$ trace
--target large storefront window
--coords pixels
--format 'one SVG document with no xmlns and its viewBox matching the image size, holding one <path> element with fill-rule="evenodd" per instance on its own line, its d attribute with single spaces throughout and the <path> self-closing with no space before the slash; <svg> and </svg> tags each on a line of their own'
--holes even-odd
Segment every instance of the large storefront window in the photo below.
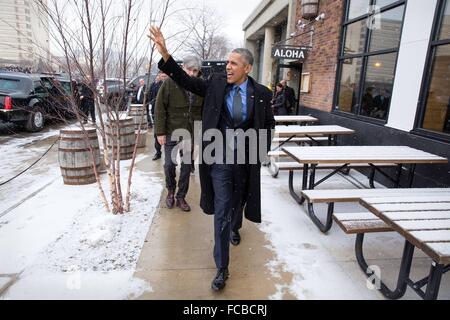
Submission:
<svg viewBox="0 0 450 320">
<path fill-rule="evenodd" d="M 437 20 L 437 29 L 436 35 L 431 43 L 430 53 L 431 51 L 429 78 L 425 86 L 426 93 L 421 124 L 421 128 L 430 131 L 450 135 L 450 1 L 444 0 L 438 8 L 440 15 Z"/>
<path fill-rule="evenodd" d="M 359 84 L 360 74 L 362 67 L 362 58 L 351 58 L 346 60 L 342 67 L 341 73 L 340 86 L 339 90 L 340 92 L 339 99 L 338 103 L 341 111 L 348 112 L 356 112 L 353 109 L 356 104 L 356 101 L 359 94 Z"/>
<path fill-rule="evenodd" d="M 405 10 L 405 1 L 385 0 L 346 0 L 347 17 L 343 27 L 343 42 L 339 64 L 339 73 L 336 97 L 335 110 L 356 115 L 358 117 L 375 119 L 386 121 L 388 115 L 394 79 L 395 70 Z"/>
</svg>

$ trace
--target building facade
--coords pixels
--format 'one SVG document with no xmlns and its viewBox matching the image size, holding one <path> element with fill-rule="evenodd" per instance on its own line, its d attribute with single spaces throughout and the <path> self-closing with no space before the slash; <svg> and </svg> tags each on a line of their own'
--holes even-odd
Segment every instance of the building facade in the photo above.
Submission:
<svg viewBox="0 0 450 320">
<path fill-rule="evenodd" d="M 37 68 L 41 65 L 50 62 L 49 47 L 49 23 L 46 17 L 37 6 L 35 1 L 29 0 L 0 0 L 0 5 L 2 12 L 0 19 L 0 54 L 0 65 L 14 65 L 24 67 L 32 67 Z M 46 4 L 45 0 L 42 2 Z"/>
<path fill-rule="evenodd" d="M 267 61 L 258 61 L 258 66 L 273 66 L 270 82 L 274 83 L 283 78 L 290 80 L 290 74 L 274 74 L 277 65 L 290 66 L 299 73 L 300 82 L 290 81 L 290 87 L 297 87 L 298 113 L 316 115 L 322 124 L 339 124 L 357 131 L 353 137 L 342 138 L 341 143 L 351 145 L 406 145 L 450 158 L 450 0 L 304 0 L 291 3 L 291 29 L 284 33 L 286 43 L 296 47 L 308 47 L 308 55 L 304 61 L 281 60 L 262 55 Z M 450 165 L 434 166 L 422 165 L 416 169 L 415 186 L 450 186 Z M 261 5 L 244 24 L 246 39 L 251 41 L 249 47 L 260 60 L 261 56 L 252 43 L 256 37 L 256 17 L 265 15 Z M 263 32 L 259 31 L 259 42 L 265 47 L 278 45 L 273 37 L 261 38 Z M 267 84 L 261 72 L 253 75 L 261 82 Z M 273 10 L 274 20 L 278 13 Z M 311 14 L 311 7 L 316 10 Z"/>
</svg>

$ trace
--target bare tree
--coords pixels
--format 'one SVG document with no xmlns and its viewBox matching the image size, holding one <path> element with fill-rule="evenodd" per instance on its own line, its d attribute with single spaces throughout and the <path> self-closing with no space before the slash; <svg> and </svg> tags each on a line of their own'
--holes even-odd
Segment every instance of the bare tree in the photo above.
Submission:
<svg viewBox="0 0 450 320">
<path fill-rule="evenodd" d="M 217 12 L 203 3 L 202 8 L 189 10 L 183 17 L 184 25 L 190 32 L 188 39 L 185 43 L 185 50 L 196 55 L 203 60 L 220 60 L 225 58 L 231 46 L 230 42 L 226 36 L 222 32 L 225 26 Z"/>
<path fill-rule="evenodd" d="M 110 194 L 109 200 L 104 191 L 94 158 L 93 148 L 88 138 L 83 121 L 86 116 L 79 110 L 79 105 L 74 97 L 69 98 L 69 103 L 77 121 L 85 134 L 85 140 L 89 146 L 92 163 L 102 199 L 107 210 L 117 214 L 121 214 L 130 210 L 132 175 L 135 165 L 135 160 L 137 153 L 137 144 L 144 115 L 142 114 L 130 168 L 128 174 L 126 197 L 122 191 L 120 158 L 121 152 L 121 139 L 118 121 L 124 112 L 124 102 L 127 90 L 126 81 L 133 63 L 133 57 L 138 57 L 138 54 L 147 55 L 146 60 L 142 55 L 138 60 L 152 62 L 154 48 L 150 48 L 150 44 L 146 36 L 148 28 L 152 21 L 159 20 L 162 27 L 168 12 L 170 0 L 155 0 L 156 4 L 146 18 L 147 26 L 141 29 L 137 21 L 143 20 L 142 7 L 149 2 L 142 0 L 122 0 L 122 6 L 118 8 L 116 0 L 82 1 L 70 0 L 62 6 L 60 0 L 49 0 L 45 2 L 38 1 L 40 9 L 47 14 L 51 26 L 49 30 L 52 40 L 63 54 L 63 58 L 59 60 L 60 67 L 66 71 L 71 79 L 77 79 L 81 83 L 89 87 L 94 94 L 95 105 L 99 125 L 93 124 L 100 134 L 104 152 L 104 159 L 109 178 Z M 120 90 L 122 94 L 116 99 L 109 100 L 101 103 L 94 83 L 94 79 L 102 78 L 105 83 L 104 87 L 107 95 L 106 77 L 111 73 L 120 74 L 122 81 Z M 136 39 L 145 39 L 147 52 L 143 53 L 138 41 L 131 43 L 132 31 L 136 34 Z M 115 68 L 107 69 L 109 63 Z M 109 202 L 113 206 L 110 210 Z"/>
</svg>

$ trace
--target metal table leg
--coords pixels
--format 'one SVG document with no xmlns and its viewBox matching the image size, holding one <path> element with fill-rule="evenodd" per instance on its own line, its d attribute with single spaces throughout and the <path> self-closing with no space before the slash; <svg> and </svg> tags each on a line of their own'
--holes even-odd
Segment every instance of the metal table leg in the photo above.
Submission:
<svg viewBox="0 0 450 320">
<path fill-rule="evenodd" d="M 401 298 L 405 294 L 407 287 L 411 268 L 414 250 L 415 247 L 407 241 L 405 241 L 405 244 L 396 288 L 392 292 L 382 281 L 382 280 L 375 275 L 373 270 L 370 269 L 364 257 L 363 252 L 363 248 L 364 234 L 362 233 L 357 235 L 355 246 L 355 251 L 358 264 L 365 274 L 368 274 L 368 277 L 375 280 L 376 284 L 380 285 L 379 289 L 382 294 L 386 297 L 390 299 L 397 299 Z"/>
<path fill-rule="evenodd" d="M 306 199 L 302 196 L 300 196 L 296 193 L 294 189 L 293 182 L 294 171 L 290 170 L 289 173 L 289 183 L 288 183 L 291 196 L 293 197 L 295 201 L 301 205 L 305 202 Z M 308 176 L 309 166 L 308 164 L 304 164 L 303 172 L 302 189 L 302 190 L 306 190 L 307 180 L 308 182 Z"/>
</svg>

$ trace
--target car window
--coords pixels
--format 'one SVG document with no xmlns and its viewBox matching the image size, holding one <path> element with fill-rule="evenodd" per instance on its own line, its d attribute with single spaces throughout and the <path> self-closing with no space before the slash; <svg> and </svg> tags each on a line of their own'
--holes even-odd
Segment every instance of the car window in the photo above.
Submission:
<svg viewBox="0 0 450 320">
<path fill-rule="evenodd" d="M 0 78 L 0 90 L 9 91 L 19 91 L 24 89 L 24 83 L 17 79 Z"/>
<path fill-rule="evenodd" d="M 122 83 L 122 81 L 118 80 L 106 80 L 106 84 L 109 86 L 112 85 L 118 85 Z"/>
<path fill-rule="evenodd" d="M 53 86 L 53 84 L 50 79 L 46 78 L 41 78 L 41 80 L 46 90 L 47 89 L 48 91 L 52 90 Z"/>
<path fill-rule="evenodd" d="M 47 92 L 43 85 L 42 85 L 41 81 L 37 80 L 39 81 L 34 81 L 34 88 L 35 94 L 43 94 Z"/>
<path fill-rule="evenodd" d="M 62 92 L 66 95 L 71 95 L 72 93 L 71 83 L 69 82 L 60 82 L 64 92 Z"/>
</svg>

